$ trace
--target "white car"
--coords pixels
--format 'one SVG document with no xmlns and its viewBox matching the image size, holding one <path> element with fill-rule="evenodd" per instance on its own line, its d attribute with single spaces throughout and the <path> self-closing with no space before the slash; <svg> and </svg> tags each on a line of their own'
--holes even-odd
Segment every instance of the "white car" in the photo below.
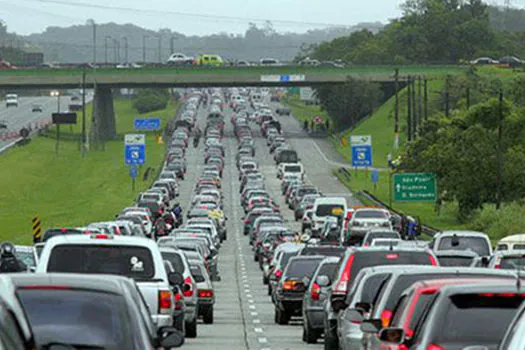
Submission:
<svg viewBox="0 0 525 350">
<path fill-rule="evenodd" d="M 193 64 L 195 62 L 195 58 L 190 56 L 186 56 L 185 54 L 181 53 L 175 53 L 171 54 L 167 61 L 168 64 L 179 65 Z"/>
<path fill-rule="evenodd" d="M 346 238 L 352 242 L 361 242 L 366 235 L 370 230 L 379 228 L 392 231 L 391 214 L 388 210 L 380 208 L 360 208 L 355 210 L 349 223 Z"/>
<path fill-rule="evenodd" d="M 18 102 L 18 95 L 16 94 L 7 94 L 5 98 L 6 105 L 6 109 L 7 108 L 11 106 L 18 107 L 19 103 Z"/>
</svg>

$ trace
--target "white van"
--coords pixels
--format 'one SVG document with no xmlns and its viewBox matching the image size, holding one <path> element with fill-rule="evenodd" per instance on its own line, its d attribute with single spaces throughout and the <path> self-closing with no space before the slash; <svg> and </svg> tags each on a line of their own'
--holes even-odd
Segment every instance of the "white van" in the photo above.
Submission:
<svg viewBox="0 0 525 350">
<path fill-rule="evenodd" d="M 514 234 L 516 235 L 512 235 L 505 237 L 498 242 L 495 249 L 497 251 L 501 251 L 510 252 L 518 250 L 520 251 L 524 251 L 525 249 L 525 234 Z"/>
<path fill-rule="evenodd" d="M 280 178 L 287 174 L 293 174 L 291 173 L 298 175 L 298 177 L 303 178 L 304 176 L 304 168 L 302 164 L 300 163 L 282 163 L 278 165 L 277 177 Z"/>
<path fill-rule="evenodd" d="M 343 197 L 320 197 L 315 200 L 313 208 L 312 223 L 312 236 L 317 237 L 319 236 L 324 225 L 326 218 L 330 216 L 333 216 L 332 211 L 335 209 L 341 209 L 344 214 L 347 210 L 347 200 Z"/>
<path fill-rule="evenodd" d="M 174 297 L 171 285 L 178 283 L 172 280 L 172 275 L 166 272 L 160 251 L 155 241 L 147 238 L 124 236 L 116 236 L 108 234 L 76 234 L 74 235 L 62 235 L 56 236 L 46 241 L 36 269 L 37 273 L 59 272 L 64 273 L 84 273 L 111 274 L 129 277 L 134 279 L 148 306 L 154 323 L 159 327 L 173 325 Z"/>
<path fill-rule="evenodd" d="M 11 106 L 18 107 L 18 95 L 16 94 L 7 94 L 5 98 L 6 104 L 6 108 L 10 107 Z"/>
<path fill-rule="evenodd" d="M 251 102 L 252 104 L 261 103 L 263 102 L 263 97 L 261 93 L 256 93 L 252 94 L 250 98 L 251 98 Z"/>
</svg>

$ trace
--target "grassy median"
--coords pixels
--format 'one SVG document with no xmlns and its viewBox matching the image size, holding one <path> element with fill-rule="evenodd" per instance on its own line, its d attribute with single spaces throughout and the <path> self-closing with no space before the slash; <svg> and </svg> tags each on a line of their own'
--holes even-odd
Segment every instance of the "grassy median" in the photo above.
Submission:
<svg viewBox="0 0 525 350">
<path fill-rule="evenodd" d="M 58 155 L 55 151 L 55 139 L 48 137 L 36 137 L 26 146 L 14 148 L 0 156 L 0 182 L 2 186 L 0 193 L 0 239 L 23 243 L 31 243 L 31 220 L 35 215 L 40 217 L 43 229 L 54 226 L 69 225 L 83 225 L 93 221 L 110 220 L 123 207 L 130 204 L 139 192 L 147 187 L 152 179 L 143 182 L 142 175 L 147 167 L 158 168 L 163 158 L 165 146 L 155 142 L 153 133 L 149 133 L 147 137 L 146 154 L 146 164 L 141 167 L 136 183 L 136 188 L 133 192 L 128 168 L 124 164 L 124 148 L 122 139 L 105 143 L 104 151 L 89 151 L 84 159 L 79 150 L 78 138 L 61 141 Z M 137 113 L 132 107 L 130 100 L 115 100 L 115 110 L 117 118 L 117 133 L 133 132 L 133 120 Z M 167 109 L 143 115 L 140 117 L 161 117 L 164 122 L 174 115 L 176 104 L 170 104 Z M 80 117 L 79 124 L 72 128 L 73 133 L 80 132 Z M 66 133 L 71 133 L 70 127 L 66 126 L 61 128 Z M 87 120 L 91 120 L 90 108 L 89 110 Z"/>
</svg>

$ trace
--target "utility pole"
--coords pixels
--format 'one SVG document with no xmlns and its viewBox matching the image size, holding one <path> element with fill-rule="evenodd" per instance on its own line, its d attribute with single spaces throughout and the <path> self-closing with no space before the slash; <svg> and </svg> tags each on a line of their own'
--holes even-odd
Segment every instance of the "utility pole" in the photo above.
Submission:
<svg viewBox="0 0 525 350">
<path fill-rule="evenodd" d="M 423 118 L 422 115 L 423 115 L 422 110 L 422 77 L 420 76 L 418 76 L 418 125 L 420 125 Z"/>
<path fill-rule="evenodd" d="M 92 21 L 93 31 L 93 64 L 95 65 L 97 61 L 96 46 L 96 24 L 94 20 Z"/>
<path fill-rule="evenodd" d="M 117 40 L 115 39 L 113 39 L 114 51 L 114 63 L 117 64 L 118 64 L 117 53 Z"/>
<path fill-rule="evenodd" d="M 498 136 L 497 145 L 498 143 L 497 152 L 497 179 L 496 177 L 497 192 L 496 209 L 500 209 L 502 200 L 502 184 L 503 164 L 503 160 L 502 137 L 504 124 L 503 105 L 503 93 L 504 92 L 500 91 L 499 96 L 499 109 L 498 113 L 499 115 L 498 132 Z"/>
<path fill-rule="evenodd" d="M 171 37 L 170 40 L 170 57 L 174 52 L 174 41 L 175 37 Z"/>
<path fill-rule="evenodd" d="M 158 40 L 158 62 L 160 63 L 162 62 L 161 57 L 162 59 L 162 36 L 159 35 Z"/>
<path fill-rule="evenodd" d="M 407 81 L 407 140 L 410 142 L 412 139 L 412 120 L 411 109 L 412 105 L 411 100 L 411 78 L 412 77 L 408 76 Z"/>
<path fill-rule="evenodd" d="M 124 42 L 125 62 L 127 65 L 128 61 L 128 39 L 125 35 L 123 38 Z"/>
<path fill-rule="evenodd" d="M 146 38 L 148 38 L 148 36 L 147 35 L 143 35 L 142 42 L 143 64 L 147 63 L 146 62 Z"/>
<path fill-rule="evenodd" d="M 85 89 L 86 83 L 86 74 L 85 70 L 83 70 L 82 75 L 82 136 L 81 147 L 82 155 L 84 158 L 86 151 L 86 110 L 85 105 L 86 87 Z"/>
<path fill-rule="evenodd" d="M 466 91 L 466 107 L 468 111 L 470 107 L 470 87 L 467 86 Z"/>
<path fill-rule="evenodd" d="M 447 74 L 445 84 L 445 115 L 448 119 L 449 115 L 449 77 Z"/>
<path fill-rule="evenodd" d="M 108 39 L 111 39 L 111 36 L 105 36 L 104 51 L 105 63 L 107 66 L 108 62 Z"/>
<path fill-rule="evenodd" d="M 412 139 L 415 140 L 417 131 L 417 118 L 418 120 L 416 105 L 416 83 L 417 77 L 413 77 L 412 82 L 412 133 Z"/>
<path fill-rule="evenodd" d="M 427 120 L 428 118 L 428 91 L 427 80 L 425 77 L 424 84 L 424 119 Z"/>
<path fill-rule="evenodd" d="M 394 143 L 394 147 L 396 150 L 399 146 L 399 98 L 398 94 L 399 86 L 399 70 L 397 67 L 395 70 L 395 116 L 394 114 L 395 120 L 394 130 L 395 136 Z"/>
</svg>

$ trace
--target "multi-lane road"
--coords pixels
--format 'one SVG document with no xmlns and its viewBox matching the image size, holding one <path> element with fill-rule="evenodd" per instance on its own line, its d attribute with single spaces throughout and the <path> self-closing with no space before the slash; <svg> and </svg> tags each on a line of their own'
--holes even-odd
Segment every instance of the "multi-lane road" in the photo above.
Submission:
<svg viewBox="0 0 525 350">
<path fill-rule="evenodd" d="M 215 283 L 216 302 L 215 307 L 215 323 L 211 325 L 199 324 L 197 339 L 187 339 L 184 348 L 193 349 L 305 349 L 322 349 L 322 343 L 311 345 L 302 342 L 302 326 L 299 320 L 293 321 L 288 326 L 281 326 L 274 323 L 274 308 L 267 293 L 267 286 L 263 285 L 261 272 L 257 264 L 253 262 L 253 254 L 248 244 L 247 237 L 242 235 L 241 226 L 244 214 L 240 205 L 238 174 L 235 165 L 237 142 L 233 134 L 231 125 L 227 125 L 223 142 L 226 152 L 223 190 L 225 197 L 225 212 L 228 218 L 228 239 L 221 249 L 219 265 L 222 281 Z M 294 118 L 290 116 L 280 117 L 282 127 L 290 142 L 298 152 L 306 170 L 308 180 L 320 188 L 325 195 L 334 194 L 347 196 L 349 203 L 356 203 L 346 188 L 332 175 L 329 160 L 338 161 L 339 157 L 335 152 L 316 144 L 314 140 L 307 138 Z M 280 182 L 276 177 L 276 167 L 266 145 L 266 141 L 257 131 L 256 144 L 256 158 L 265 177 L 267 187 L 275 199 L 280 201 L 287 224 L 292 228 L 299 229 L 300 225 L 294 221 L 293 212 L 287 209 L 280 191 Z M 197 150 L 190 146 L 187 153 L 188 169 L 187 179 L 180 184 L 180 201 L 183 208 L 188 208 L 197 176 L 202 172 L 203 162 L 203 144 Z M 199 119 L 203 130 L 206 112 L 201 109 Z M 225 120 L 230 120 L 231 110 L 225 110 Z M 253 125 L 254 131 L 258 127 Z"/>
</svg>

